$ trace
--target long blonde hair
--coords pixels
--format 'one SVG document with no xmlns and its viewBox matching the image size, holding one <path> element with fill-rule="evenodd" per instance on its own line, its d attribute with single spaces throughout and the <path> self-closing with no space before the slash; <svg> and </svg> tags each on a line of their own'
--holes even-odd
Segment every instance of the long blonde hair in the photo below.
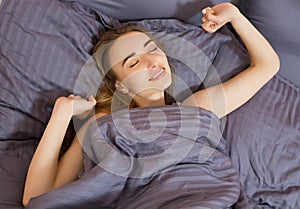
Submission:
<svg viewBox="0 0 300 209">
<path fill-rule="evenodd" d="M 97 64 L 99 70 L 102 76 L 103 76 L 102 83 L 99 87 L 96 97 L 97 104 L 95 109 L 96 113 L 101 112 L 105 112 L 103 113 L 109 114 L 113 111 L 122 108 L 120 107 L 116 107 L 112 108 L 112 102 L 113 98 L 120 100 L 119 103 L 124 103 L 121 97 L 117 94 L 115 85 L 116 81 L 116 77 L 114 71 L 109 67 L 108 58 L 108 51 L 111 43 L 118 38 L 123 35 L 129 32 L 135 32 L 133 31 L 144 33 L 156 43 L 156 45 L 164 51 L 162 44 L 157 41 L 154 37 L 143 28 L 138 26 L 132 25 L 127 25 L 120 28 L 113 30 L 108 31 L 103 34 L 98 42 L 95 46 L 93 52 L 93 56 Z M 131 100 L 129 108 L 136 107 L 136 104 Z"/>
</svg>

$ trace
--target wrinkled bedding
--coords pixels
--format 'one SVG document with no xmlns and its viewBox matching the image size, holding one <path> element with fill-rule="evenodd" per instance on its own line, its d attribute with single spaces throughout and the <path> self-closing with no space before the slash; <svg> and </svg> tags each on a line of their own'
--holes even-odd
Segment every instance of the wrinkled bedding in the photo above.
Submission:
<svg viewBox="0 0 300 209">
<path fill-rule="evenodd" d="M 101 152 L 91 156 L 85 155 L 85 169 L 79 180 L 65 187 L 33 199 L 29 207 L 34 208 L 57 208 L 95 208 L 95 204 L 111 204 L 119 208 L 136 208 L 157 207 L 164 208 L 193 207 L 220 208 L 230 207 L 237 208 L 299 208 L 300 162 L 298 155 L 300 136 L 299 88 L 277 75 L 250 101 L 221 121 L 217 121 L 213 115 L 201 109 L 191 117 L 191 128 L 197 123 L 201 129 L 197 133 L 198 140 L 188 140 L 194 146 L 181 163 L 168 161 L 160 167 L 155 167 L 147 171 L 149 175 L 142 178 L 131 178 L 119 176 L 96 165 L 103 162 Z M 86 63 L 91 57 L 92 48 L 104 30 L 126 24 L 76 2 L 66 2 L 43 0 L 3 0 L 0 6 L 0 169 L 0 208 L 23 208 L 21 201 L 25 177 L 30 160 L 50 116 L 55 99 L 59 96 L 74 92 L 84 96 L 94 90 L 88 89 L 95 81 L 87 79 L 79 79 L 82 72 L 87 72 Z M 154 20 L 133 21 L 129 24 L 138 24 L 156 33 L 159 39 L 165 41 L 167 52 L 171 53 L 179 47 L 173 43 L 174 36 L 182 38 L 203 52 L 200 60 L 203 64 L 197 71 L 174 55 L 169 57 L 171 63 L 175 66 L 177 79 L 171 91 L 180 102 L 189 92 L 224 81 L 248 66 L 249 59 L 244 48 L 227 27 L 214 34 L 207 34 L 199 27 L 183 23 L 174 19 L 152 19 Z M 114 126 L 112 117 L 106 117 L 96 122 L 102 129 L 96 131 L 94 126 L 90 126 L 88 140 L 102 139 L 124 156 L 152 156 L 169 148 L 173 142 L 172 137 L 176 136 L 181 125 L 176 114 L 182 110 L 189 116 L 191 109 L 171 106 L 159 108 L 166 116 L 168 125 L 165 129 L 167 137 L 161 137 L 156 141 L 139 146 L 135 143 L 128 143 L 133 138 L 123 136 Z M 142 113 L 148 117 L 150 111 L 158 109 L 131 109 L 131 120 L 140 130 L 147 130 L 149 124 L 144 127 L 138 122 Z M 210 144 L 211 137 L 207 137 L 207 126 L 206 122 L 213 122 L 213 130 L 217 132 L 219 125 L 218 144 Z M 203 163 L 195 160 L 205 147 L 213 154 Z M 108 143 L 110 132 L 117 140 Z M 190 53 L 178 50 L 183 55 L 188 59 Z M 159 120 L 152 120 L 158 127 L 162 125 Z M 140 168 L 135 161 L 130 161 L 132 166 Z M 107 196 L 107 188 L 115 195 Z M 117 118 L 127 115 L 121 111 Z M 145 154 L 145 147 L 153 152 Z M 150 116 L 157 118 L 156 114 Z"/>
<path fill-rule="evenodd" d="M 83 146 L 85 151 L 85 170 L 80 179 L 70 185 L 32 200 L 27 208 L 100 208 L 200 208 L 228 208 L 235 203 L 239 196 L 240 187 L 237 173 L 227 155 L 226 157 L 225 143 L 220 130 L 220 121 L 210 112 L 196 108 L 180 107 L 167 107 L 133 109 L 129 112 L 125 110 L 101 118 L 89 126 Z"/>
<path fill-rule="evenodd" d="M 227 141 L 229 155 L 236 169 L 239 173 L 240 179 L 247 196 L 242 197 L 251 203 L 247 203 L 241 200 L 239 208 L 251 208 L 250 205 L 264 205 L 265 208 L 277 208 L 292 209 L 300 207 L 300 157 L 299 153 L 300 145 L 300 89 L 282 77 L 277 76 L 270 82 L 254 97 L 246 104 L 227 117 L 227 122 L 224 135 Z"/>
</svg>

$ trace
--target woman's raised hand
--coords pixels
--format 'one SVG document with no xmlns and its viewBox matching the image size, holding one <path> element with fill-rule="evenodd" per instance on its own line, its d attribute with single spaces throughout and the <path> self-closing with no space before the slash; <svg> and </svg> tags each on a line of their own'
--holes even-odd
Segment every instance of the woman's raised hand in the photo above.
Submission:
<svg viewBox="0 0 300 209">
<path fill-rule="evenodd" d="M 75 116 L 82 119 L 84 118 L 89 114 L 96 104 L 96 101 L 94 97 L 92 96 L 91 96 L 87 99 L 85 99 L 79 96 L 75 96 L 72 94 L 67 97 L 73 99 L 73 116 Z"/>
<path fill-rule="evenodd" d="M 230 3 L 222 3 L 210 8 L 212 7 L 207 7 L 202 10 L 203 17 L 202 18 L 202 28 L 206 31 L 210 33 L 214 33 L 215 32 L 224 25 L 229 22 L 233 22 L 236 16 L 236 15 L 239 11 L 238 10 L 235 6 Z"/>
<path fill-rule="evenodd" d="M 63 111 L 71 116 L 75 116 L 81 119 L 85 118 L 92 110 L 96 104 L 96 101 L 94 97 L 92 96 L 91 96 L 87 99 L 83 98 L 79 96 L 76 96 L 72 94 L 71 94 L 67 97 L 59 97 L 56 101 L 54 108 L 54 111 L 60 110 L 58 111 Z"/>
<path fill-rule="evenodd" d="M 27 205 L 30 199 L 44 193 L 60 187 L 77 179 L 79 173 L 83 166 L 81 150 L 82 150 L 81 144 L 76 140 L 74 140 L 71 146 L 61 158 L 59 156 L 64 137 L 72 116 L 80 117 L 81 119 L 87 116 L 91 111 L 97 102 L 92 95 L 87 99 L 72 95 L 66 97 L 62 96 L 56 99 L 52 114 L 45 130 L 39 144 L 31 161 L 27 174 L 23 198 L 23 204 Z"/>
</svg>

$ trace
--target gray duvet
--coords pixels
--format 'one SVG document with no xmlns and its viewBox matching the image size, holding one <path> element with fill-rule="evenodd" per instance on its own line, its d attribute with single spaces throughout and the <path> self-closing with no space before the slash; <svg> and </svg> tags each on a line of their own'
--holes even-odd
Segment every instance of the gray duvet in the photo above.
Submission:
<svg viewBox="0 0 300 209">
<path fill-rule="evenodd" d="M 129 112 L 125 111 L 116 112 L 113 116 L 105 116 L 89 126 L 84 144 L 85 158 L 85 168 L 84 172 L 79 180 L 67 186 L 32 200 L 27 208 L 150 208 L 229 208 L 237 201 L 240 191 L 238 175 L 226 153 L 224 140 L 220 131 L 220 123 L 216 116 L 204 110 L 196 108 L 168 106 L 168 107 L 133 109 Z"/>
</svg>

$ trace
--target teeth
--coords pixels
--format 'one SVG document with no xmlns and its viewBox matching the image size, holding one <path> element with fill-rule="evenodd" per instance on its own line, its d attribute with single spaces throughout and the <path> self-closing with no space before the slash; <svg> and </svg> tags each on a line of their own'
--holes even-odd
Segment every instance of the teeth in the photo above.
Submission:
<svg viewBox="0 0 300 209">
<path fill-rule="evenodd" d="M 161 73 L 165 70 L 162 69 L 160 70 L 154 75 L 149 79 L 153 79 L 159 76 L 160 74 L 161 76 Z"/>
</svg>

